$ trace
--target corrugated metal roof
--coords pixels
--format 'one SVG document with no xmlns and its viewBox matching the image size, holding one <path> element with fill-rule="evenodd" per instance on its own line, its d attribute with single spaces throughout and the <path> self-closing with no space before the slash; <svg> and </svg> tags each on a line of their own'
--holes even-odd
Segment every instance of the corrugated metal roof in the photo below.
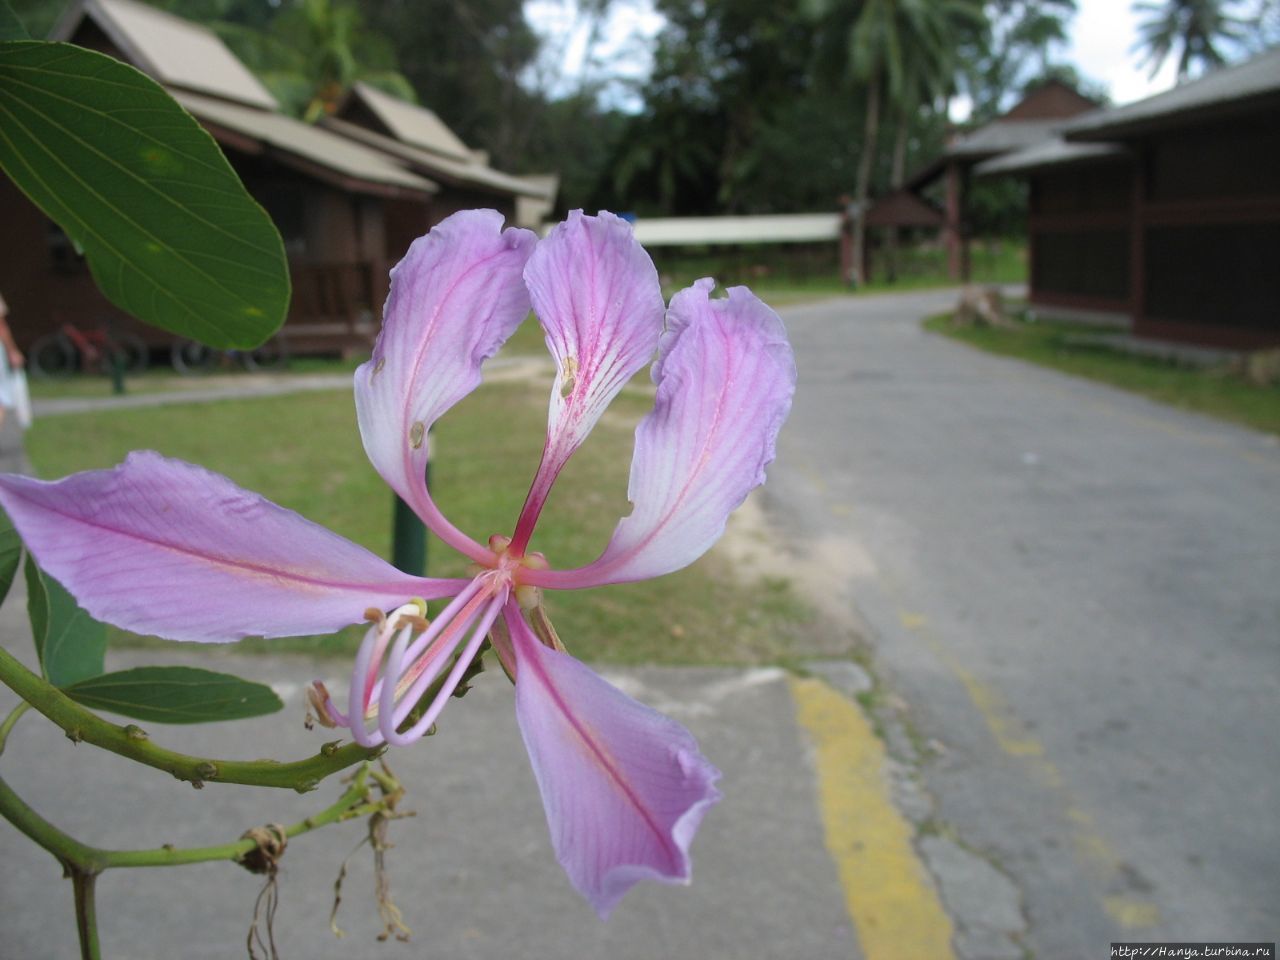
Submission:
<svg viewBox="0 0 1280 960">
<path fill-rule="evenodd" d="M 424 107 L 409 103 L 366 84 L 357 82 L 348 95 L 357 97 L 370 109 L 387 128 L 395 139 L 456 161 L 467 162 L 472 161 L 472 152 L 434 112 Z"/>
<path fill-rule="evenodd" d="M 644 246 L 663 246 L 717 244 L 727 245 L 834 241 L 840 237 L 841 217 L 839 213 L 743 216 L 668 218 L 638 218 L 634 225 L 635 236 Z"/>
<path fill-rule="evenodd" d="M 367 146 L 405 161 L 413 168 L 435 178 L 504 194 L 543 197 L 546 193 L 542 186 L 522 178 L 500 172 L 470 159 L 463 161 L 446 157 L 397 140 L 353 123 L 333 117 L 322 119 L 321 125 L 343 138 L 358 141 Z"/>
<path fill-rule="evenodd" d="M 345 186 L 352 187 L 362 184 L 402 189 L 419 194 L 435 193 L 439 188 L 436 184 L 405 169 L 392 158 L 320 127 L 312 126 L 282 114 L 268 112 L 182 91 L 172 91 L 175 99 L 198 118 L 268 145 L 284 155 L 336 174 L 348 181 Z"/>
<path fill-rule="evenodd" d="M 1280 48 L 1259 55 L 1244 63 L 1216 70 L 1198 79 L 1184 83 L 1166 92 L 1135 102 L 1095 113 L 1070 122 L 1064 128 L 1064 135 L 1071 140 L 1101 140 L 1127 136 L 1194 116 L 1209 116 L 1225 108 L 1247 105 L 1251 101 L 1280 101 Z"/>
<path fill-rule="evenodd" d="M 1123 157 L 1127 155 L 1127 151 L 1117 145 L 1102 143 L 1067 143 L 1058 137 L 1048 141 L 980 163 L 973 169 L 977 176 L 987 176 L 1029 172 L 1064 165 Z"/>
<path fill-rule="evenodd" d="M 85 17 L 91 18 L 134 65 L 164 85 L 178 87 L 265 109 L 278 110 L 278 103 L 256 77 L 232 53 L 218 36 L 206 28 L 133 0 L 81 0 L 67 11 L 54 29 L 52 39 L 69 41 Z"/>
<path fill-rule="evenodd" d="M 970 157 L 989 156 L 1024 148 L 1044 141 L 1052 137 L 1067 122 L 1062 119 L 1049 120 L 993 121 L 959 138 L 944 150 L 946 156 Z"/>
</svg>

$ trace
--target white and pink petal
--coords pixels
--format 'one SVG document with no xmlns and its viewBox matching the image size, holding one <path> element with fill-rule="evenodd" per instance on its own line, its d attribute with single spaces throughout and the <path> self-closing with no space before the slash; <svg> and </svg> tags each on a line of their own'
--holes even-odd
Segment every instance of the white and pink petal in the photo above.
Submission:
<svg viewBox="0 0 1280 960">
<path fill-rule="evenodd" d="M 141 450 L 113 469 L 84 472 L 51 482 L 0 474 L 0 501 L 40 566 L 69 590 L 92 616 L 129 630 L 178 640 L 224 642 L 252 635 L 281 636 L 330 632 L 360 620 L 369 607 L 389 609 L 416 597 L 431 599 L 456 594 L 465 581 L 433 580 L 405 575 L 362 547 L 201 467 Z"/>
<path fill-rule="evenodd" d="M 370 360 L 355 372 L 355 396 L 359 426 L 366 451 L 378 472 L 445 542 L 476 560 L 489 557 L 488 551 L 459 531 L 442 516 L 429 495 L 424 479 L 428 453 L 428 432 L 435 421 L 481 382 L 481 364 L 495 353 L 528 314 L 531 303 L 521 274 L 537 240 L 529 230 L 503 227 L 503 216 L 492 209 L 454 213 L 417 240 L 393 271 L 382 326 Z"/>
<path fill-rule="evenodd" d="M 789 412 L 797 378 L 793 354 L 780 317 L 745 287 L 730 288 L 727 298 L 710 299 L 713 281 L 705 279 L 674 296 L 652 374 L 657 387 L 654 409 L 638 425 L 628 493 L 634 511 L 619 523 L 605 552 L 593 564 L 571 571 L 531 571 L 526 578 L 537 586 L 573 588 L 655 577 L 682 568 L 700 557 L 720 537 L 729 515 L 764 478 L 765 467 L 774 458 L 776 437 Z"/>
<path fill-rule="evenodd" d="M 525 269 L 525 281 L 558 371 L 550 394 L 547 441 L 539 469 L 513 539 L 521 549 L 558 473 L 623 386 L 652 359 L 662 330 L 665 307 L 657 272 L 649 256 L 636 240 L 631 225 L 610 212 L 588 217 L 578 209 L 538 244 Z"/>
<path fill-rule="evenodd" d="M 715 785 L 721 773 L 705 759 L 689 731 L 673 720 L 626 696 L 573 657 L 542 645 L 522 619 L 518 606 L 509 602 L 505 614 L 516 658 L 516 714 L 541 794 L 555 853 L 573 885 L 604 919 L 633 885 L 643 880 L 686 885 L 691 878 L 690 846 L 705 814 L 721 797 Z"/>
</svg>

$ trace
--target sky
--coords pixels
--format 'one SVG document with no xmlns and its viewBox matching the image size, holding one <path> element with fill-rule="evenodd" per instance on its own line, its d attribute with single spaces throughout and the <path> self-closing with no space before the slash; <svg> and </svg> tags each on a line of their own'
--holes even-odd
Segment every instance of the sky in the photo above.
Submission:
<svg viewBox="0 0 1280 960">
<path fill-rule="evenodd" d="M 525 13 L 533 27 L 551 40 L 551 52 L 543 66 L 542 85 L 554 93 L 568 92 L 584 74 L 598 79 L 611 73 L 632 80 L 642 80 L 649 71 L 651 42 L 663 25 L 663 18 L 654 11 L 652 0 L 615 0 L 594 49 L 594 64 L 586 61 L 589 31 L 587 21 L 578 13 L 577 0 L 526 0 Z M 1130 0 L 1078 0 L 1078 12 L 1069 27 L 1070 44 L 1058 53 L 1064 61 L 1074 64 L 1085 77 L 1108 87 L 1113 102 L 1120 105 L 1168 89 L 1174 85 L 1176 67 L 1171 57 L 1154 78 L 1137 65 L 1139 57 L 1131 51 L 1137 39 L 1137 17 L 1132 13 Z M 625 109 L 627 105 L 626 93 L 617 89 L 609 99 Z M 958 115 L 953 109 L 953 119 L 962 120 L 965 112 L 961 103 Z"/>
</svg>

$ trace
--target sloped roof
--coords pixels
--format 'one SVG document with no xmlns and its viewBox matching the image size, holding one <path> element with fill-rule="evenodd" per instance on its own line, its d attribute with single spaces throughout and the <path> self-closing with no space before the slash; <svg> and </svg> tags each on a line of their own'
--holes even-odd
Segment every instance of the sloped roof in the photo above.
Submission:
<svg viewBox="0 0 1280 960">
<path fill-rule="evenodd" d="M 306 124 L 291 117 L 182 91 L 171 91 L 179 103 L 207 125 L 248 138 L 260 150 L 267 148 L 282 161 L 354 192 L 431 194 L 439 189 L 436 184 L 405 169 L 391 157 L 322 128 Z"/>
<path fill-rule="evenodd" d="M 545 197 L 545 187 L 522 178 L 504 173 L 469 159 L 464 161 L 442 156 L 339 118 L 329 117 L 321 120 L 321 127 L 329 130 L 347 140 L 355 141 L 406 162 L 414 169 L 434 179 L 507 195 Z"/>
<path fill-rule="evenodd" d="M 974 168 L 976 176 L 988 176 L 1008 174 L 1022 174 L 1053 167 L 1079 163 L 1122 158 L 1128 155 L 1126 150 L 1114 144 L 1100 143 L 1068 143 L 1056 137 L 1047 141 L 985 161 Z"/>
<path fill-rule="evenodd" d="M 52 34 L 52 39 L 70 41 L 87 18 L 97 25 L 132 64 L 165 86 L 189 90 L 239 103 L 270 110 L 278 109 L 278 103 L 262 84 L 211 30 L 134 0 L 78 0 L 64 14 Z"/>
<path fill-rule="evenodd" d="M 457 161 L 468 162 L 472 161 L 472 152 L 434 112 L 424 107 L 409 103 L 362 82 L 357 82 L 346 97 L 360 100 L 376 117 L 391 137 L 399 141 Z"/>
<path fill-rule="evenodd" d="M 1106 140 L 1138 135 L 1150 130 L 1221 115 L 1225 112 L 1243 111 L 1266 105 L 1280 106 L 1280 49 L 1274 49 L 1237 65 L 1218 69 L 1198 79 L 1181 84 L 1166 92 L 1125 105 L 1094 113 L 1070 122 L 1063 129 L 1068 140 Z"/>
<path fill-rule="evenodd" d="M 961 136 L 943 151 L 948 156 L 975 158 L 985 157 L 1025 148 L 1052 138 L 1065 122 L 1061 119 L 1012 121 L 996 120 L 984 125 L 969 133 Z"/>
</svg>

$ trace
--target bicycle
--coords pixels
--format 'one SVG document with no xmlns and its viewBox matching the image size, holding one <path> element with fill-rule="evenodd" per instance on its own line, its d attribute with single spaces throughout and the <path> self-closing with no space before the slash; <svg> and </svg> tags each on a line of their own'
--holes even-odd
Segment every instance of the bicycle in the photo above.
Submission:
<svg viewBox="0 0 1280 960">
<path fill-rule="evenodd" d="M 175 371 L 185 376 L 206 374 L 217 368 L 225 367 L 237 362 L 248 372 L 272 370 L 285 365 L 289 359 L 283 341 L 278 338 L 273 338 L 251 351 L 228 350 L 224 351 L 213 348 L 194 340 L 175 341 L 170 350 L 170 360 Z"/>
<path fill-rule="evenodd" d="M 124 373 L 135 373 L 145 369 L 148 361 L 148 349 L 144 341 L 134 334 L 112 332 L 106 322 L 96 328 L 88 331 L 66 321 L 55 332 L 36 339 L 27 353 L 32 372 L 37 376 L 51 378 L 70 375 L 73 371 L 110 373 L 117 362 Z"/>
</svg>

